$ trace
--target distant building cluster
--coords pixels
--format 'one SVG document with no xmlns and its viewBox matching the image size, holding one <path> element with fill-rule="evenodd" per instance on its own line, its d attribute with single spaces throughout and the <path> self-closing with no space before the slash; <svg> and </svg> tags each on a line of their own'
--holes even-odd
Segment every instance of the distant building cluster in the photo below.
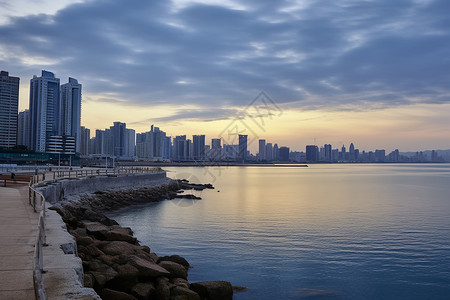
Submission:
<svg viewBox="0 0 450 300">
<path fill-rule="evenodd" d="M 331 144 L 325 144 L 322 148 L 315 145 L 307 145 L 303 161 L 308 162 L 322 162 L 326 163 L 347 162 L 354 162 L 381 163 L 388 162 L 392 163 L 407 162 L 444 162 L 447 160 L 443 157 L 438 155 L 437 150 L 427 151 L 431 153 L 429 155 L 423 152 L 407 153 L 401 154 L 398 149 L 391 152 L 387 155 L 385 149 L 378 149 L 374 151 L 361 151 L 355 148 L 353 143 L 349 144 L 348 152 L 344 144 L 340 149 L 333 149 Z M 291 159 L 296 160 L 295 156 L 293 153 Z M 299 156 L 301 161 L 302 152 Z"/>
<path fill-rule="evenodd" d="M 221 138 L 213 138 L 208 145 L 205 135 L 193 135 L 191 140 L 185 135 L 179 135 L 172 138 L 159 128 L 152 125 L 149 131 L 136 134 L 135 130 L 126 127 L 125 123 L 115 122 L 109 128 L 95 131 L 95 136 L 91 137 L 90 129 L 81 126 L 82 85 L 75 79 L 70 77 L 67 83 L 60 84 L 60 80 L 51 72 L 43 70 L 40 77 L 34 76 L 30 81 L 29 109 L 18 113 L 19 89 L 19 77 L 10 76 L 5 70 L 0 72 L 0 151 L 0 162 L 12 160 L 15 156 L 4 153 L 18 151 L 24 162 L 32 162 L 30 157 L 58 158 L 60 164 L 62 156 L 65 163 L 74 161 L 81 156 L 88 159 L 103 159 L 139 161 L 215 161 L 265 163 L 278 162 L 321 163 L 352 162 L 441 162 L 450 161 L 450 153 L 435 151 L 408 153 L 400 153 L 398 149 L 386 155 L 385 150 L 361 151 L 350 144 L 348 150 L 343 146 L 339 149 L 333 149 L 332 144 L 326 144 L 319 148 L 317 145 L 307 145 L 305 151 L 291 151 L 289 147 L 283 146 L 262 139 L 258 141 L 258 153 L 252 154 L 248 149 L 248 136 L 239 134 L 236 145 L 225 144 Z"/>
<path fill-rule="evenodd" d="M 60 80 L 51 72 L 43 70 L 40 77 L 34 76 L 30 81 L 30 88 L 29 109 L 18 113 L 19 87 L 19 77 L 10 76 L 5 70 L 0 72 L 0 101 L 1 109 L 0 126 L 1 130 L 0 139 L 0 148 L 5 149 L 25 149 L 36 152 L 69 155 L 74 155 L 80 152 L 81 138 L 80 128 L 81 114 L 82 85 L 75 79 L 69 77 L 68 82 L 61 85 Z"/>
</svg>

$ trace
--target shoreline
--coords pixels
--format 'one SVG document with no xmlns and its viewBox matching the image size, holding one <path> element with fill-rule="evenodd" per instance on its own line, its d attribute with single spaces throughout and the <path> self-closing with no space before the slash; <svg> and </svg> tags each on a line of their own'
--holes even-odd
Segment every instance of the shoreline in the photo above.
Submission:
<svg viewBox="0 0 450 300">
<path fill-rule="evenodd" d="M 236 167 L 234 166 L 243 167 L 308 167 L 308 165 L 303 163 L 249 163 L 223 162 L 194 161 L 192 162 L 151 162 L 141 161 L 135 162 L 123 161 L 116 163 L 121 166 L 128 166 L 163 167 L 221 167 L 219 166 L 228 167 Z M 95 167 L 101 167 L 100 165 Z"/>
<path fill-rule="evenodd" d="M 103 191 L 99 190 L 92 192 L 66 195 L 49 209 L 57 211 L 66 224 L 68 232 L 77 240 L 78 256 L 82 259 L 84 278 L 84 286 L 92 288 L 104 299 L 225 299 L 232 299 L 233 287 L 228 281 L 212 281 L 189 283 L 187 279 L 189 263 L 179 255 L 161 256 L 151 252 L 149 247 L 139 243 L 130 228 L 122 227 L 115 221 L 106 216 L 105 213 L 113 211 L 133 205 L 175 199 L 183 190 L 213 188 L 212 185 L 204 185 L 190 184 L 186 181 L 170 179 L 166 177 L 162 180 L 155 180 L 145 186 L 141 184 L 136 188 L 128 188 L 120 186 Z M 189 194 L 180 194 L 183 198 Z M 239 290 L 239 286 L 234 289 Z"/>
</svg>

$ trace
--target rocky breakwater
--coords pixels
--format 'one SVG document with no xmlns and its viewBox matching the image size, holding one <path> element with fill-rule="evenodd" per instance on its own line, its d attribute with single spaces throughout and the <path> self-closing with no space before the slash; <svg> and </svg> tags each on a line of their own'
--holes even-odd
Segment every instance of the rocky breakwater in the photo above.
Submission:
<svg viewBox="0 0 450 300">
<path fill-rule="evenodd" d="M 224 281 L 212 281 L 189 283 L 188 278 L 189 263 L 183 258 L 177 255 L 161 257 L 151 252 L 150 248 L 139 244 L 131 229 L 122 227 L 102 213 L 133 204 L 158 201 L 175 198 L 181 192 L 186 189 L 195 189 L 214 188 L 210 185 L 195 185 L 182 180 L 168 182 L 163 185 L 147 188 L 109 192 L 98 191 L 90 195 L 84 195 L 77 201 L 63 201 L 50 208 L 57 211 L 65 222 L 70 233 L 76 238 L 78 255 L 82 259 L 84 274 L 84 287 L 92 287 L 102 299 L 158 299 L 171 300 L 232 299 L 233 289 L 231 283 Z"/>
</svg>

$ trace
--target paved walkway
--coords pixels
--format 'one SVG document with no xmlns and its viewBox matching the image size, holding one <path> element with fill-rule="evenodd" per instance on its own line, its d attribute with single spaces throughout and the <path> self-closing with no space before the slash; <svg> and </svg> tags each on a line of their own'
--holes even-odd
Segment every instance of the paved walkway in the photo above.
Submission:
<svg viewBox="0 0 450 300">
<path fill-rule="evenodd" d="M 8 183 L 4 188 L 3 183 L 0 187 L 0 299 L 35 299 L 33 283 L 33 266 L 34 244 L 36 239 L 39 214 L 33 212 L 33 208 L 28 203 L 28 184 L 12 183 Z"/>
</svg>

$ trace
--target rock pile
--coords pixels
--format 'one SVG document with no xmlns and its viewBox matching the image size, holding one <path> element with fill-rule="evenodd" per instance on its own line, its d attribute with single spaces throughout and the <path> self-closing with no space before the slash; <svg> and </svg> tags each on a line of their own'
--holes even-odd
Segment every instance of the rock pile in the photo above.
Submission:
<svg viewBox="0 0 450 300">
<path fill-rule="evenodd" d="M 113 210 L 130 204 L 157 201 L 175 197 L 182 186 L 187 182 L 175 181 L 165 186 L 136 190 L 116 192 L 97 192 L 91 198 L 85 197 L 77 202 L 68 202 L 52 207 L 60 213 L 67 226 L 69 232 L 75 237 L 77 242 L 78 256 L 82 259 L 84 272 L 84 286 L 94 288 L 102 299 L 154 299 L 173 300 L 232 299 L 233 291 L 231 283 L 223 281 L 212 281 L 189 283 L 187 279 L 190 265 L 184 258 L 176 255 L 160 257 L 150 251 L 149 247 L 140 245 L 130 228 L 121 227 L 114 221 L 105 216 L 102 212 Z"/>
</svg>

